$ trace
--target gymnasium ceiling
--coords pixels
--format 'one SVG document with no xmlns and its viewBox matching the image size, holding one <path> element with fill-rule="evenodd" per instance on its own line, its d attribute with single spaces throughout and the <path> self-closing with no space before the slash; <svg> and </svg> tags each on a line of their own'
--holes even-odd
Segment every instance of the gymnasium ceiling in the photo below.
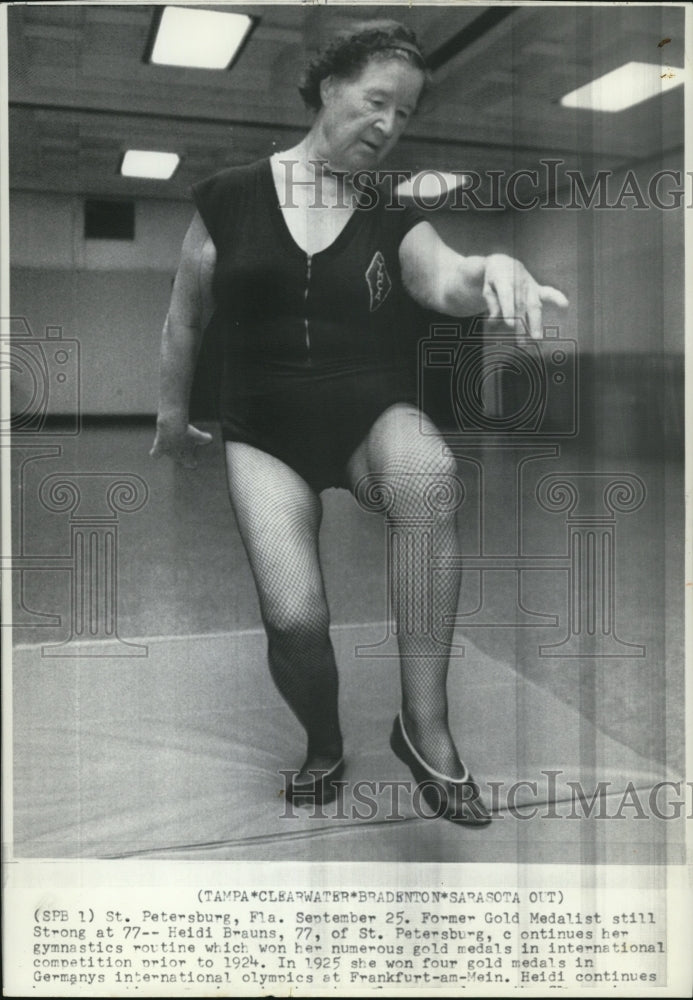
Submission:
<svg viewBox="0 0 693 1000">
<path fill-rule="evenodd" d="M 225 166 L 248 162 L 298 141 L 309 120 L 295 88 L 305 60 L 339 25 L 367 16 L 395 16 L 415 29 L 427 53 L 438 54 L 432 94 L 387 165 L 404 169 L 506 170 L 535 166 L 542 157 L 553 157 L 583 171 L 632 165 L 674 152 L 682 147 L 683 87 L 615 115 L 560 107 L 560 96 L 628 60 L 661 61 L 662 66 L 683 66 L 683 9 L 661 5 L 592 6 L 543 4 L 505 8 L 443 3 L 366 6 L 312 3 L 215 6 L 254 14 L 261 20 L 231 71 L 207 71 L 148 65 L 143 59 L 155 9 L 149 4 L 12 4 L 8 13 L 9 67 L 10 186 L 15 190 L 186 199 L 191 182 Z M 121 153 L 129 147 L 177 151 L 182 165 L 170 181 L 142 181 L 118 176 Z"/>
</svg>

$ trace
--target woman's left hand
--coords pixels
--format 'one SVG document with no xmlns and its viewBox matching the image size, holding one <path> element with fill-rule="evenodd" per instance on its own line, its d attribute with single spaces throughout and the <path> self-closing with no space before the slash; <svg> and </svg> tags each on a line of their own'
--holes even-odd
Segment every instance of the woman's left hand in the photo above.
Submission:
<svg viewBox="0 0 693 1000">
<path fill-rule="evenodd" d="M 521 336 L 527 329 L 533 339 L 539 339 L 543 336 L 542 313 L 545 303 L 564 308 L 568 306 L 568 300 L 562 292 L 548 285 L 540 285 L 531 275 L 520 261 L 503 254 L 492 254 L 486 258 L 482 295 L 489 311 L 489 319 L 500 319 Z"/>
</svg>

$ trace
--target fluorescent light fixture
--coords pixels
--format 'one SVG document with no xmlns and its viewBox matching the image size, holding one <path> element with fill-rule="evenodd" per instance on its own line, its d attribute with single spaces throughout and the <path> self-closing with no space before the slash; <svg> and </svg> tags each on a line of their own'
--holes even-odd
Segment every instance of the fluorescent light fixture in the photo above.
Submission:
<svg viewBox="0 0 693 1000">
<path fill-rule="evenodd" d="M 608 112 L 618 112 L 655 97 L 684 83 L 684 72 L 683 68 L 631 61 L 560 98 L 562 106 Z"/>
<path fill-rule="evenodd" d="M 167 180 L 172 177 L 180 161 L 180 157 L 176 153 L 132 149 L 126 152 L 122 161 L 120 171 L 123 176 L 132 177 Z"/>
<path fill-rule="evenodd" d="M 156 64 L 207 69 L 227 69 L 238 53 L 254 23 L 254 19 L 244 14 L 171 6 L 165 6 L 161 14 L 149 61 Z"/>
<path fill-rule="evenodd" d="M 418 200 L 424 203 L 436 203 L 442 200 L 454 190 L 459 187 L 467 187 L 470 179 L 465 173 L 449 173 L 431 169 L 421 171 L 397 185 L 396 193 L 403 198 Z"/>
</svg>

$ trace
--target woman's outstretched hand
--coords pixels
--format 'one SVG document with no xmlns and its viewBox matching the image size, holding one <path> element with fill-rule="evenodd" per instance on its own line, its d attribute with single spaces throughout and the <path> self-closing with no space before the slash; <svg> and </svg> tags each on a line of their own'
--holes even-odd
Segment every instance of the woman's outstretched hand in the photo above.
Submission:
<svg viewBox="0 0 693 1000">
<path fill-rule="evenodd" d="M 533 339 L 539 339 L 543 336 L 542 313 L 544 305 L 549 304 L 564 308 L 569 304 L 565 295 L 557 289 L 547 285 L 540 285 L 531 275 L 520 261 L 503 254 L 491 254 L 486 260 L 482 294 L 489 311 L 489 319 L 500 319 L 520 335 L 527 329 Z"/>
<path fill-rule="evenodd" d="M 197 469 L 197 460 L 196 456 L 197 448 L 209 444 L 212 440 L 212 435 L 184 422 L 161 420 L 157 421 L 157 430 L 153 446 L 149 453 L 151 457 L 156 458 L 167 456 L 186 469 Z"/>
</svg>

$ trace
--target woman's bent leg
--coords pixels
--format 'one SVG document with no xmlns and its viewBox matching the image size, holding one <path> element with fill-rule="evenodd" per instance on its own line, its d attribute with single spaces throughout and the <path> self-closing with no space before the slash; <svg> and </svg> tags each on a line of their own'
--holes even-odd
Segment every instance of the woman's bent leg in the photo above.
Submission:
<svg viewBox="0 0 693 1000">
<path fill-rule="evenodd" d="M 357 492 L 358 480 L 366 472 L 386 485 L 390 504 L 387 515 L 395 526 L 398 521 L 407 539 L 409 557 L 396 558 L 390 553 L 390 584 L 400 652 L 403 723 L 413 745 L 430 767 L 453 778 L 463 778 L 465 773 L 448 726 L 447 678 L 453 627 L 450 623 L 457 611 L 460 580 L 459 572 L 452 569 L 430 573 L 428 565 L 418 565 L 426 551 L 429 558 L 444 561 L 459 554 L 455 510 L 431 503 L 437 489 L 445 493 L 455 481 L 456 462 L 444 453 L 444 443 L 433 424 L 417 410 L 409 405 L 399 404 L 388 409 L 378 419 L 350 462 L 350 477 Z M 428 573 L 430 617 L 412 628 L 409 604 L 413 590 L 411 575 Z"/>
<path fill-rule="evenodd" d="M 338 714 L 338 677 L 333 648 L 329 635 L 329 616 L 318 552 L 318 536 L 322 515 L 321 499 L 298 474 L 278 459 L 249 445 L 237 442 L 226 442 L 227 474 L 231 501 L 254 576 L 267 637 L 269 666 L 276 686 L 307 732 L 307 757 L 297 781 L 310 769 L 331 768 L 342 755 L 342 742 Z"/>
</svg>

